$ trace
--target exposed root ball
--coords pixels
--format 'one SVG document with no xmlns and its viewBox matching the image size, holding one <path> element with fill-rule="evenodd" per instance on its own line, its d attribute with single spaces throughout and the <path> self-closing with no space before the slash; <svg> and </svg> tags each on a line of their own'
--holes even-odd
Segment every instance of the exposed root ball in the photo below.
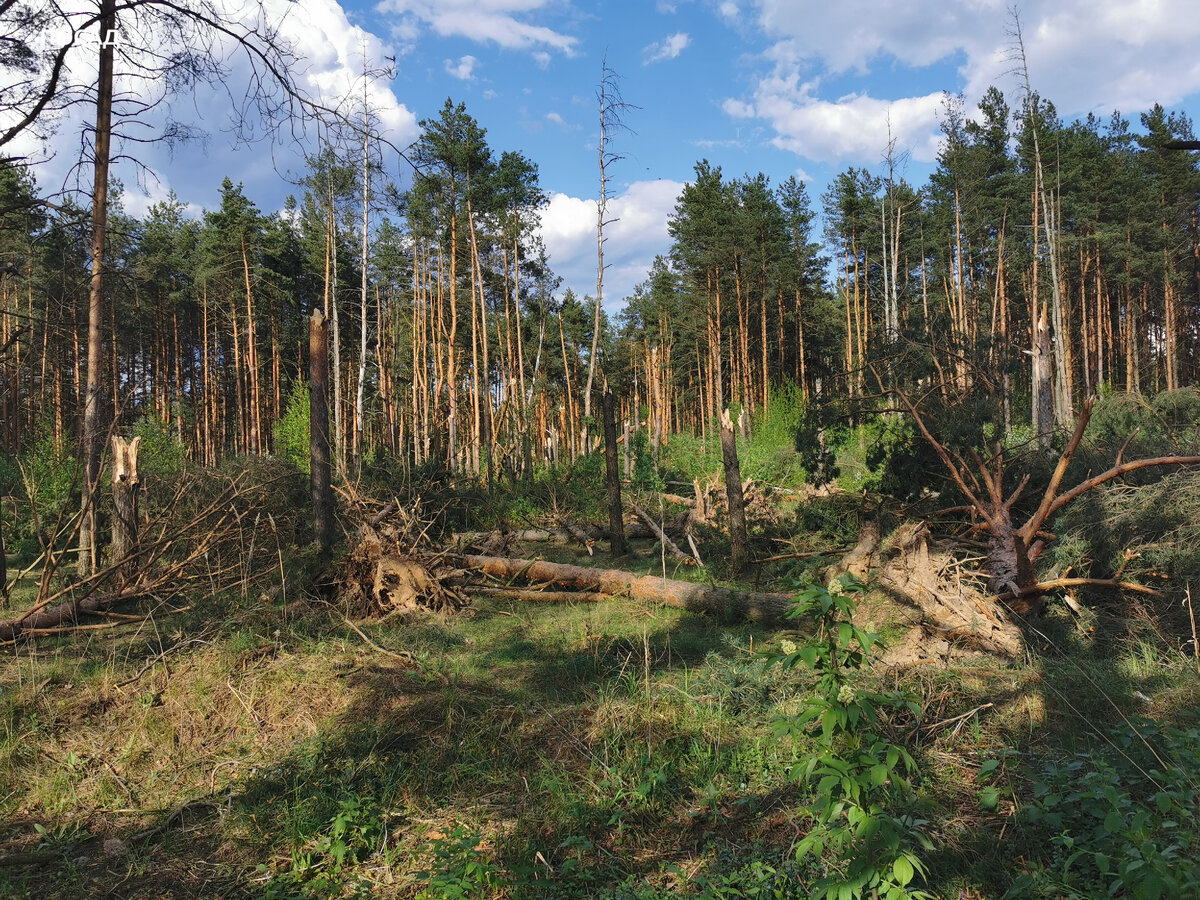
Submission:
<svg viewBox="0 0 1200 900">
<path fill-rule="evenodd" d="M 446 563 L 442 555 L 417 554 L 403 537 L 403 533 L 389 523 L 373 528 L 364 526 L 362 539 L 344 558 L 335 579 L 338 598 L 349 616 L 356 618 L 370 618 L 418 610 L 447 611 L 457 610 L 469 605 L 469 600 L 460 588 L 462 572 Z"/>
</svg>

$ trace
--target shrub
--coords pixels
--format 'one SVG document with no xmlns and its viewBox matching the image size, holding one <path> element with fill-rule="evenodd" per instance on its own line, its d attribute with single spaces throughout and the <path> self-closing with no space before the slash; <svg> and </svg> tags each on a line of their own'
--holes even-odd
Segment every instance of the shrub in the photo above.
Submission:
<svg viewBox="0 0 1200 900">
<path fill-rule="evenodd" d="M 180 441 L 170 425 L 152 416 L 147 416 L 139 420 L 134 427 L 132 437 L 141 437 L 138 455 L 139 476 L 149 476 L 168 480 L 178 477 L 183 471 L 187 462 L 187 453 L 185 445 Z"/>
<path fill-rule="evenodd" d="M 916 876 L 927 872 L 916 851 L 933 847 L 920 828 L 925 823 L 897 810 L 914 799 L 910 778 L 918 773 L 915 762 L 905 748 L 890 741 L 882 732 L 880 715 L 886 711 L 918 713 L 920 709 L 911 698 L 901 693 L 877 693 L 855 686 L 851 677 L 863 666 L 878 639 L 851 622 L 855 604 L 850 594 L 862 588 L 852 584 L 836 595 L 817 583 L 802 590 L 788 616 L 809 619 L 816 627 L 817 641 L 799 647 L 783 641 L 782 666 L 805 666 L 817 674 L 817 683 L 796 717 L 778 720 L 777 733 L 812 738 L 818 747 L 795 767 L 793 775 L 805 778 L 814 790 L 811 831 L 796 845 L 797 860 L 830 852 L 832 858 L 828 873 L 814 883 L 815 895 L 838 900 L 863 897 L 922 898 L 928 896 L 910 886 Z"/>
<path fill-rule="evenodd" d="M 310 439 L 310 402 L 309 387 L 306 382 L 297 382 L 290 393 L 284 413 L 273 428 L 273 435 L 275 455 L 292 463 L 305 473 L 309 473 Z"/>
<path fill-rule="evenodd" d="M 1200 837 L 1193 825 L 1200 817 L 1200 797 L 1197 793 L 1193 773 L 1200 769 L 1200 728 L 1164 728 L 1146 719 L 1117 728 L 1109 737 L 1109 745 L 1045 763 L 1033 776 L 1033 798 L 1024 805 L 1023 822 L 1035 832 L 1035 841 L 1049 847 L 1049 855 L 1016 881 L 1005 897 L 1060 896 L 1192 897 L 1200 895 Z"/>
</svg>

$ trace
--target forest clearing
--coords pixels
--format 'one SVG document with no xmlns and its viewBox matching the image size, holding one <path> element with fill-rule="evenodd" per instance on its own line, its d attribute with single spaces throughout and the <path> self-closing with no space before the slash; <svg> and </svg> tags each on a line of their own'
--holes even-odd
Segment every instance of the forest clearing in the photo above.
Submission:
<svg viewBox="0 0 1200 900">
<path fill-rule="evenodd" d="M 1119 895 L 1149 896 L 1145 884 L 1195 885 L 1194 764 L 1200 749 L 1200 679 L 1186 607 L 1163 588 L 1195 578 L 1199 480 L 1193 470 L 1094 488 L 1088 511 L 1060 516 L 1054 576 L 1065 585 L 1086 554 L 1119 559 L 1116 576 L 1145 592 L 1084 585 L 1057 589 L 1044 611 L 1021 622 L 1016 643 L 982 647 L 969 629 L 948 627 L 927 598 L 959 596 L 1002 617 L 980 566 L 985 548 L 961 526 L 929 528 L 942 498 L 900 512 L 874 491 L 771 485 L 796 454 L 765 421 L 742 447 L 753 567 L 740 578 L 731 570 L 725 505 L 714 448 L 680 437 L 623 485 L 625 495 L 654 510 L 670 545 L 695 546 L 704 567 L 675 558 L 643 523 L 627 517 L 628 556 L 609 558 L 602 475 L 595 456 L 512 485 L 421 481 L 385 501 L 387 481 L 364 480 L 340 505 L 341 548 L 325 558 L 312 543 L 307 478 L 285 462 L 246 459 L 220 470 L 141 458 L 144 521 L 193 524 L 155 564 L 171 574 L 105 609 L 10 638 L 3 666 L 5 824 L 0 877 L 6 896 L 253 897 L 417 896 L 816 897 L 858 858 L 915 896 L 1089 896 L 1116 880 Z M 874 746 L 856 789 L 887 837 L 845 837 L 818 812 L 829 752 L 843 753 Z M 801 725 L 814 698 L 833 709 L 869 708 L 871 717 L 824 740 Z M 780 620 L 778 605 L 830 581 L 839 600 L 823 616 Z M 721 592 L 695 605 L 659 589 L 663 583 Z M 1115 398 L 1097 416 L 1160 415 Z M 13 609 L 39 595 L 30 575 L 14 582 Z M 823 670 L 808 650 L 825 640 L 841 667 Z M 1098 438 L 1084 471 L 1121 449 Z M 864 581 L 844 596 L 831 580 L 847 570 Z M 185 551 L 200 534 L 211 535 L 202 564 Z M 851 471 L 862 448 L 851 440 L 840 460 Z M 1090 849 L 1081 863 L 1067 837 Z M 817 834 L 825 849 L 797 848 Z M 691 478 L 691 498 L 672 492 Z M 1200 405 L 1193 392 L 1173 401 Z"/>
<path fill-rule="evenodd" d="M 0 4 L 0 393 L 0 897 L 47 898 L 837 898 L 1200 897 L 1200 149 L 1188 115 L 1155 103 L 1137 117 L 1064 119 L 1032 80 L 1019 11 L 1008 12 L 1008 85 L 940 96 L 926 181 L 910 183 L 889 115 L 879 165 L 838 171 L 815 202 L 794 164 L 779 181 L 702 157 L 656 221 L 663 250 L 643 253 L 635 287 L 610 254 L 634 187 L 617 180 L 636 141 L 622 76 L 602 57 L 586 161 L 598 196 L 580 207 L 595 279 L 576 292 L 547 247 L 554 221 L 573 199 L 543 185 L 538 162 L 519 149 L 498 150 L 464 101 L 447 98 L 404 142 L 379 90 L 405 63 L 365 36 L 344 97 L 319 92 L 271 0 L 234 12 L 216 0 L 102 0 L 50 5 Z M 170 191 L 138 199 L 120 180 L 155 143 L 205 142 L 216 121 L 177 122 L 172 101 L 198 97 L 217 89 L 229 140 L 299 154 L 279 203 L 224 175 L 209 210 Z M 679 56 L 691 39 L 681 31 L 643 50 L 643 67 Z M 46 184 L 60 154 L 71 156 L 74 187 Z M 469 84 L 478 59 L 443 60 L 448 76 Z"/>
</svg>

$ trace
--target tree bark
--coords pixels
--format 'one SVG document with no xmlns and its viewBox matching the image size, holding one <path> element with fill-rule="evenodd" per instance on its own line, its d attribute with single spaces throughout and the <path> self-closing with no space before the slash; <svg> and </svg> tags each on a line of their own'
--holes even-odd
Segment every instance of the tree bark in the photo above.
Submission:
<svg viewBox="0 0 1200 900">
<path fill-rule="evenodd" d="M 604 427 L 606 474 L 608 502 L 610 545 L 610 554 L 614 559 L 623 556 L 627 553 L 625 542 L 616 431 L 616 420 L 614 398 L 610 390 L 605 390 L 602 400 Z"/>
<path fill-rule="evenodd" d="M 136 577 L 138 567 L 136 557 L 138 542 L 138 497 L 140 482 L 138 471 L 138 450 L 141 438 L 137 437 L 128 442 L 118 435 L 112 437 L 113 455 L 112 489 L 114 510 L 112 535 L 110 547 L 110 563 L 118 566 L 118 583 L 127 584 Z"/>
<path fill-rule="evenodd" d="M 310 411 L 310 479 L 314 521 L 314 541 L 322 553 L 329 551 L 333 541 L 333 501 L 331 479 L 328 394 L 328 328 L 320 310 L 315 309 L 309 322 Z"/>
<path fill-rule="evenodd" d="M 100 39 L 94 159 L 91 266 L 89 294 L 86 379 L 81 448 L 84 464 L 84 478 L 80 528 L 78 569 L 81 576 L 88 577 L 95 568 L 96 532 L 95 498 L 100 478 L 101 387 L 100 382 L 102 348 L 103 296 L 107 222 L 107 201 L 112 125 L 112 114 L 116 13 L 116 0 L 101 0 L 98 24 Z"/>
<path fill-rule="evenodd" d="M 594 568 L 551 563 L 543 561 L 469 555 L 455 558 L 458 565 L 504 580 L 519 579 L 530 583 L 551 584 L 580 591 L 620 595 L 682 609 L 773 625 L 783 624 L 792 602 L 789 595 L 742 591 L 652 576 L 639 576 L 624 570 Z"/>
<path fill-rule="evenodd" d="M 740 466 L 737 454 L 734 428 L 728 407 L 721 412 L 720 435 L 728 502 L 731 549 L 731 559 L 734 570 L 739 572 L 745 569 L 749 557 Z M 744 414 L 744 410 L 739 417 L 739 423 Z"/>
</svg>

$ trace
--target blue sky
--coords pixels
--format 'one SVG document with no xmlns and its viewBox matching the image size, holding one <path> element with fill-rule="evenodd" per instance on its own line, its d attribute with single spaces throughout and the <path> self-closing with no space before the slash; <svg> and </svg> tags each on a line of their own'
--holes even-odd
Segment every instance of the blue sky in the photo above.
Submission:
<svg viewBox="0 0 1200 900">
<path fill-rule="evenodd" d="M 815 206 L 830 176 L 852 164 L 883 172 L 889 134 L 908 157 L 906 176 L 923 182 L 937 151 L 937 123 L 944 91 L 964 93 L 969 111 L 991 83 L 1016 98 L 1008 0 L 837 0 L 619 0 L 262 0 L 306 61 L 302 77 L 309 89 L 331 98 L 360 89 L 363 49 L 375 64 L 395 56 L 395 78 L 369 88 L 390 140 L 404 146 L 417 137 L 419 119 L 436 116 L 447 97 L 461 102 L 486 130 L 492 151 L 518 150 L 539 164 L 542 188 L 551 195 L 542 230 L 556 271 L 580 294 L 595 291 L 596 93 L 604 57 L 620 77 L 631 131 L 617 136 L 614 148 L 625 156 L 612 167 L 613 213 L 622 220 L 608 228 L 606 299 L 615 304 L 643 278 L 654 255 L 668 250 L 667 218 L 696 161 L 705 157 L 731 177 L 764 171 L 776 184 L 794 174 L 806 181 Z M 1192 0 L 1027 0 L 1020 11 L 1033 87 L 1053 101 L 1066 119 L 1119 109 L 1133 120 L 1156 101 L 1195 116 L 1200 106 L 1200 18 Z M 210 137 L 204 145 L 139 150 L 154 174 L 140 191 L 128 170 L 128 208 L 139 214 L 171 188 L 196 209 L 214 206 L 221 177 L 229 174 L 265 210 L 277 208 L 291 188 L 276 173 L 298 167 L 293 145 L 235 151 L 221 128 L 222 98 L 213 94 L 175 104 L 198 115 Z M 54 186 L 77 155 L 78 131 L 65 121 L 49 148 L 57 153 L 38 176 L 43 185 Z M 218 0 L 235 11 L 249 0 Z"/>
</svg>

